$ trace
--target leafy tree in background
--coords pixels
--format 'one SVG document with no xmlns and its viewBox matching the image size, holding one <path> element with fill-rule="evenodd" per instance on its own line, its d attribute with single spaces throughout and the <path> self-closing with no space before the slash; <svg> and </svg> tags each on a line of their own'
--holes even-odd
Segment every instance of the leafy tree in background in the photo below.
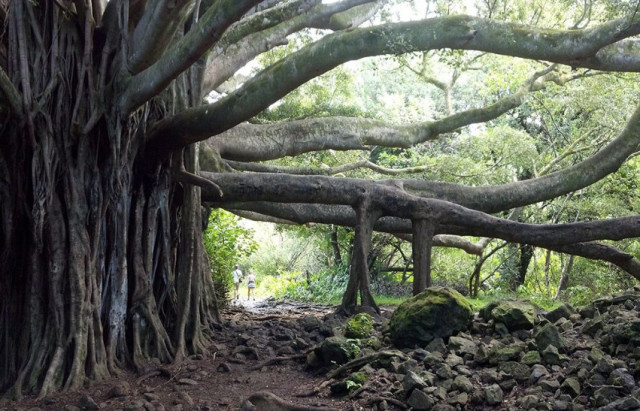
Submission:
<svg viewBox="0 0 640 411">
<path fill-rule="evenodd" d="M 274 168 L 269 164 L 249 164 L 317 151 L 363 151 L 378 146 L 400 159 L 415 158 L 397 150 L 431 145 L 458 150 L 457 133 L 503 118 L 535 94 L 557 84 L 568 90 L 591 71 L 608 73 L 607 78 L 640 70 L 637 40 L 640 25 L 635 8 L 601 7 L 585 10 L 582 2 L 560 2 L 550 7 L 538 2 L 490 2 L 474 9 L 466 2 L 415 2 L 429 5 L 422 21 L 394 22 L 395 8 L 383 10 L 386 1 L 346 0 L 324 4 L 317 0 L 76 0 L 0 0 L 0 325 L 0 389 L 18 397 L 25 391 L 43 397 L 53 390 L 78 388 L 88 379 L 102 379 L 126 365 L 144 369 L 149 361 L 172 362 L 205 350 L 219 318 L 202 241 L 202 202 L 258 219 L 268 218 L 287 223 L 327 223 L 354 228 L 352 262 L 341 309 L 350 313 L 358 303 L 376 309 L 369 287 L 368 259 L 373 231 L 412 236 L 416 292 L 428 285 L 432 244 L 474 248 L 467 240 L 442 235 L 495 237 L 613 263 L 638 279 L 640 264 L 628 253 L 593 240 L 635 238 L 640 230 L 636 215 L 564 225 L 526 225 L 492 216 L 580 191 L 617 171 L 638 148 L 640 113 L 632 113 L 637 98 L 608 123 L 613 137 L 580 158 L 571 156 L 548 172 L 522 181 L 505 180 L 476 184 L 459 181 L 441 182 L 427 174 L 407 179 L 404 171 L 363 161 L 330 167 Z M 524 74 L 469 91 L 486 98 L 480 105 L 476 99 L 452 102 L 451 113 L 438 113 L 401 124 L 369 115 L 370 110 L 356 110 L 337 117 L 306 117 L 309 111 L 283 122 L 256 121 L 256 116 L 305 83 L 349 61 L 369 57 L 425 52 L 455 66 L 461 55 L 499 55 Z M 241 68 L 260 54 L 287 42 L 288 37 L 302 31 L 310 32 L 309 41 L 248 78 Z M 363 168 L 397 177 L 373 180 L 357 173 Z M 390 21 L 359 28 L 382 10 Z M 497 59 L 486 66 L 488 79 L 505 66 Z M 507 167 L 494 158 L 487 168 Z M 472 83 L 461 79 L 453 84 L 461 89 Z M 351 171 L 356 174 L 347 178 L 328 176 Z"/>
</svg>

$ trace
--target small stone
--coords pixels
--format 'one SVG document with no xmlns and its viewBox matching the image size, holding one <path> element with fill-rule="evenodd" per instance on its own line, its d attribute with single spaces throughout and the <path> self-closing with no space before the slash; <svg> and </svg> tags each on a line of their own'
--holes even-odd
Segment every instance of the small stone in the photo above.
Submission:
<svg viewBox="0 0 640 411">
<path fill-rule="evenodd" d="M 597 362 L 596 366 L 596 370 L 600 373 L 607 375 L 613 371 L 614 367 L 613 362 L 610 357 L 606 356 L 604 357 L 603 357 Z"/>
<path fill-rule="evenodd" d="M 546 347 L 542 353 L 542 359 L 546 364 L 553 365 L 559 365 L 561 362 L 561 358 L 557 348 L 553 345 L 550 345 Z"/>
<path fill-rule="evenodd" d="M 468 377 L 461 375 L 459 375 L 454 379 L 452 387 L 455 391 L 456 390 L 466 393 L 472 393 L 474 388 L 472 383 Z"/>
<path fill-rule="evenodd" d="M 559 350 L 565 350 L 566 344 L 560 334 L 559 330 L 555 325 L 551 324 L 546 324 L 537 331 L 535 335 L 535 341 L 539 351 L 544 351 L 549 345 L 555 346 Z"/>
<path fill-rule="evenodd" d="M 540 386 L 541 387 L 543 391 L 550 392 L 554 393 L 559 387 L 560 389 L 560 384 L 557 380 L 553 379 L 547 379 L 538 382 L 538 386 Z"/>
<path fill-rule="evenodd" d="M 123 411 L 136 411 L 145 410 L 145 402 L 141 400 L 135 400 L 125 404 L 123 408 Z"/>
<path fill-rule="evenodd" d="M 124 397 L 130 394 L 131 390 L 129 384 L 125 381 L 120 381 L 111 387 L 107 392 L 107 398 L 111 398 Z"/>
<path fill-rule="evenodd" d="M 498 365 L 498 371 L 500 371 L 510 375 L 518 381 L 524 381 L 528 379 L 531 373 L 531 369 L 525 364 L 518 362 L 512 361 L 508 361 L 502 363 Z"/>
<path fill-rule="evenodd" d="M 548 370 L 543 365 L 537 364 L 532 367 L 531 375 L 530 373 L 529 381 L 530 383 L 534 383 L 540 379 L 542 377 L 549 374 Z"/>
<path fill-rule="evenodd" d="M 431 352 L 438 352 L 444 356 L 448 353 L 448 350 L 442 338 L 438 337 L 439 338 L 434 338 L 425 348 L 426 351 Z"/>
<path fill-rule="evenodd" d="M 519 399 L 518 402 L 520 408 L 524 410 L 535 409 L 539 402 L 538 396 L 534 395 L 525 395 L 525 396 Z"/>
<path fill-rule="evenodd" d="M 495 365 L 499 364 L 506 361 L 518 361 L 523 350 L 523 347 L 515 345 L 509 346 L 497 346 L 490 349 L 488 356 L 488 360 L 490 364 Z"/>
<path fill-rule="evenodd" d="M 428 387 L 422 390 L 424 391 L 424 392 L 435 397 L 437 399 L 441 400 L 445 400 L 447 397 L 447 390 L 442 387 Z"/>
<path fill-rule="evenodd" d="M 157 401 L 161 400 L 160 399 L 159 395 L 158 395 L 154 393 L 146 393 L 143 395 L 146 400 L 150 402 Z"/>
<path fill-rule="evenodd" d="M 559 400 L 555 400 L 553 403 L 552 410 L 555 411 L 565 411 L 569 410 L 569 404 L 567 401 Z"/>
<path fill-rule="evenodd" d="M 200 384 L 196 381 L 192 379 L 188 378 L 182 378 L 178 380 L 178 383 L 184 385 L 197 385 Z"/>
<path fill-rule="evenodd" d="M 607 381 L 609 385 L 619 386 L 623 387 L 623 392 L 630 393 L 636 386 L 634 378 L 628 371 L 626 368 L 617 368 L 611 372 Z"/>
<path fill-rule="evenodd" d="M 477 346 L 472 340 L 458 336 L 451 336 L 449 339 L 448 349 L 452 351 L 459 355 L 469 354 L 474 355 L 477 353 Z"/>
<path fill-rule="evenodd" d="M 449 397 L 448 403 L 454 405 L 458 404 L 463 406 L 466 405 L 469 400 L 469 396 L 466 392 L 462 392 L 458 394 L 450 398 Z"/>
<path fill-rule="evenodd" d="M 546 314 L 545 316 L 550 322 L 554 323 L 562 318 L 569 319 L 571 315 L 576 313 L 575 309 L 569 304 L 563 304 Z"/>
<path fill-rule="evenodd" d="M 523 356 L 521 360 L 522 363 L 527 365 L 531 365 L 538 364 L 541 362 L 541 357 L 539 352 L 537 351 L 527 351 Z"/>
<path fill-rule="evenodd" d="M 85 410 L 96 410 L 100 409 L 100 407 L 96 401 L 90 396 L 86 394 L 84 394 L 81 398 L 79 402 L 80 409 L 81 408 Z"/>
<path fill-rule="evenodd" d="M 435 404 L 435 400 L 424 392 L 422 390 L 416 389 L 411 394 L 407 401 L 407 405 L 409 405 L 412 409 L 417 410 L 431 410 Z"/>
<path fill-rule="evenodd" d="M 579 381 L 575 378 L 569 377 L 562 383 L 560 387 L 561 391 L 569 395 L 574 398 L 581 394 L 581 387 Z"/>
<path fill-rule="evenodd" d="M 427 386 L 426 382 L 417 374 L 413 371 L 409 371 L 405 376 L 403 380 L 403 387 L 405 391 L 408 395 L 416 388 L 423 388 Z"/>
<path fill-rule="evenodd" d="M 618 393 L 616 389 L 612 387 L 608 386 L 603 387 L 599 388 L 595 391 L 593 396 L 595 401 L 595 405 L 598 407 L 604 406 L 613 402 L 618 398 Z"/>
<path fill-rule="evenodd" d="M 230 372 L 231 370 L 230 366 L 226 363 L 224 362 L 222 362 L 218 365 L 217 370 L 219 372 Z M 311 355 L 311 354 L 315 355 L 316 354 L 312 352 L 308 354 Z"/>
<path fill-rule="evenodd" d="M 500 382 L 499 385 L 505 393 L 506 392 L 510 392 L 517 384 L 516 380 L 511 378 L 512 379 L 506 379 Z"/>
<path fill-rule="evenodd" d="M 592 319 L 590 320 L 583 326 L 582 331 L 583 333 L 593 337 L 595 336 L 597 332 L 603 329 L 604 325 L 601 319 L 599 318 L 595 318 L 597 319 Z"/>
<path fill-rule="evenodd" d="M 460 357 L 455 354 L 449 354 L 446 359 L 446 364 L 453 368 L 454 367 L 464 364 L 464 360 Z"/>
<path fill-rule="evenodd" d="M 445 364 L 443 364 L 438 368 L 435 373 L 438 377 L 444 380 L 449 379 L 455 378 L 455 374 L 449 365 Z"/>
<path fill-rule="evenodd" d="M 484 389 L 485 399 L 488 405 L 493 406 L 497 405 L 502 403 L 504 394 L 500 386 L 496 384 L 492 384 Z"/>
<path fill-rule="evenodd" d="M 596 364 L 603 358 L 605 354 L 604 353 L 599 347 L 595 346 L 591 350 L 588 355 L 588 359 L 595 365 Z"/>
<path fill-rule="evenodd" d="M 426 367 L 433 367 L 439 365 L 443 362 L 444 362 L 444 358 L 440 352 L 428 352 L 426 356 L 424 357 L 423 362 Z"/>
</svg>

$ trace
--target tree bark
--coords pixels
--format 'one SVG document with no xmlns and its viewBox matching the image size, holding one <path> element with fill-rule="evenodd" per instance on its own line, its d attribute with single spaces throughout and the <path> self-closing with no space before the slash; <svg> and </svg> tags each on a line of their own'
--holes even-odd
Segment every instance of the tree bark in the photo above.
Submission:
<svg viewBox="0 0 640 411">
<path fill-rule="evenodd" d="M 566 290 L 568 285 L 572 270 L 574 261 L 574 256 L 570 255 L 567 262 L 563 267 L 561 275 L 554 298 L 556 300 L 560 298 L 562 292 Z"/>
<path fill-rule="evenodd" d="M 431 255 L 434 231 L 434 222 L 424 219 L 417 219 L 412 221 L 413 229 L 413 239 L 412 243 L 413 253 L 414 274 L 413 283 L 413 295 L 417 295 L 431 285 Z"/>
<path fill-rule="evenodd" d="M 330 238 L 331 247 L 333 252 L 333 261 L 335 266 L 342 266 L 342 260 L 338 237 L 338 228 L 332 225 L 331 227 Z"/>
<path fill-rule="evenodd" d="M 355 311 L 357 304 L 357 297 L 360 296 L 360 300 L 361 306 L 371 308 L 380 314 L 380 311 L 371 295 L 370 286 L 369 268 L 367 263 L 370 250 L 374 224 L 381 212 L 372 207 L 372 203 L 368 195 L 364 195 L 355 207 L 357 222 L 355 230 L 353 249 L 351 260 L 349 280 L 345 291 L 340 309 L 344 312 L 350 315 Z"/>
</svg>

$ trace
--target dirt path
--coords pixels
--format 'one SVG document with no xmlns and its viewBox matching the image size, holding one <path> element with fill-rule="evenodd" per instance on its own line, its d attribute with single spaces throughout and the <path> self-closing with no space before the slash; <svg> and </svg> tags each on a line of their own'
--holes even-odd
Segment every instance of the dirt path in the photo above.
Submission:
<svg viewBox="0 0 640 411">
<path fill-rule="evenodd" d="M 330 407 L 336 409 L 355 409 L 349 401 L 332 398 L 323 393 L 305 397 L 324 381 L 323 377 L 304 370 L 304 352 L 318 341 L 313 341 L 313 334 L 304 333 L 300 325 L 303 318 L 309 321 L 311 317 L 321 318 L 331 311 L 332 307 L 273 302 L 261 300 L 250 301 L 242 300 L 222 312 L 223 326 L 216 330 L 214 346 L 211 354 L 191 357 L 177 367 L 160 367 L 151 369 L 145 374 L 124 373 L 119 377 L 88 386 L 78 392 L 57 394 L 38 402 L 29 397 L 19 403 L 0 402 L 0 410 L 63 410 L 74 411 L 84 409 L 119 410 L 238 410 L 246 398 L 259 391 L 268 391 L 290 402 L 301 405 Z M 271 358 L 289 356 L 298 358 L 271 365 L 259 366 Z"/>
</svg>

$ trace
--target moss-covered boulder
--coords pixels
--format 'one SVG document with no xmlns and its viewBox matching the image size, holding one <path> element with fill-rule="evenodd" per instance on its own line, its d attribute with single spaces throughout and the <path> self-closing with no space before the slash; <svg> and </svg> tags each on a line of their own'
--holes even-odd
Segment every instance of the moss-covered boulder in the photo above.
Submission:
<svg viewBox="0 0 640 411">
<path fill-rule="evenodd" d="M 350 318 L 345 325 L 345 330 L 344 330 L 346 338 L 353 338 L 362 339 L 370 337 L 373 329 L 374 322 L 373 318 L 370 314 L 364 313 L 359 313 Z"/>
<path fill-rule="evenodd" d="M 493 319 L 496 323 L 503 323 L 509 331 L 525 329 L 533 329 L 537 315 L 540 310 L 536 305 L 528 301 L 516 300 L 503 300 L 492 302 L 480 310 L 480 314 L 485 320 L 489 320 Z"/>
<path fill-rule="evenodd" d="M 459 293 L 452 289 L 441 287 L 432 287 L 402 303 L 393 313 L 389 322 L 389 333 L 391 341 L 398 347 L 405 347 L 424 346 L 435 338 L 445 338 L 468 329 L 473 316 L 472 308 L 466 299 Z"/>
</svg>

